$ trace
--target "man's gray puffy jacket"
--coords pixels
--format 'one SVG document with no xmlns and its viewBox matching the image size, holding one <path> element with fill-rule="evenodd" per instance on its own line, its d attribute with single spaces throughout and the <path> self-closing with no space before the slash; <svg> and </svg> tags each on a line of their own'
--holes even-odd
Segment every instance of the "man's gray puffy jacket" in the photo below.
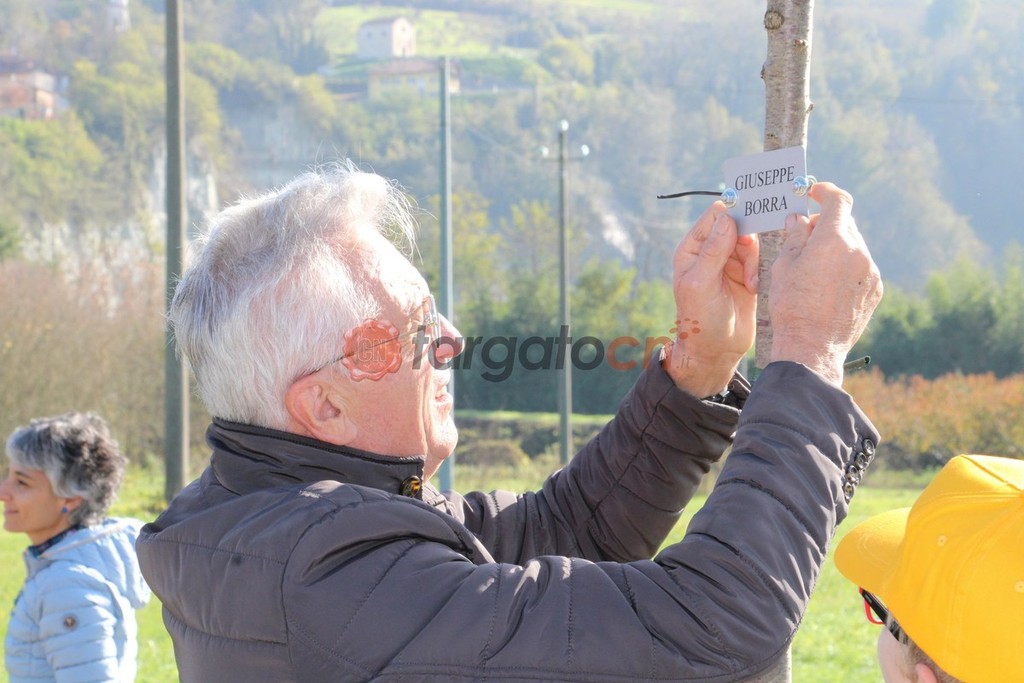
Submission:
<svg viewBox="0 0 1024 683">
<path fill-rule="evenodd" d="M 162 602 L 182 681 L 670 681 L 740 681 L 773 665 L 784 652 L 802 617 L 836 524 L 843 518 L 859 472 L 853 464 L 870 459 L 877 434 L 848 396 L 799 364 L 777 363 L 764 370 L 740 417 L 734 446 L 711 497 L 691 522 L 686 537 L 651 559 L 703 474 L 727 445 L 738 416 L 736 410 L 699 401 L 677 390 L 659 366 L 645 372 L 607 427 L 536 494 L 441 494 L 421 481 L 422 460 L 358 452 L 279 432 L 215 420 L 207 435 L 214 451 L 209 468 L 142 531 L 137 547 L 145 578 Z M 736 381 L 732 389 L 744 399 L 748 388 Z"/>
</svg>

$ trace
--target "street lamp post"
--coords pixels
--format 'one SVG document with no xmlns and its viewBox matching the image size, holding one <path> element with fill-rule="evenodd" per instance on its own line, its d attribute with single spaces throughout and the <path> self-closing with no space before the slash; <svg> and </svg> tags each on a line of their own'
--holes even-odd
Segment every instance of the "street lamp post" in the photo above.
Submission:
<svg viewBox="0 0 1024 683">
<path fill-rule="evenodd" d="M 166 306 L 172 301 L 176 282 L 181 273 L 186 241 L 184 227 L 187 221 L 186 181 L 183 10 L 180 0 L 166 0 L 166 87 L 167 183 L 166 204 L 167 216 L 166 235 Z M 174 337 L 168 325 L 166 329 L 165 371 L 165 497 L 168 501 L 184 487 L 188 473 L 189 437 L 188 426 L 188 373 L 184 359 L 176 357 Z"/>
<path fill-rule="evenodd" d="M 581 160 L 589 154 L 589 146 L 581 145 L 579 155 L 569 155 L 567 135 L 569 127 L 568 120 L 562 119 L 559 125 L 559 154 L 557 160 L 559 164 L 559 286 L 560 304 L 559 308 L 560 330 L 560 340 L 565 340 L 566 345 L 571 345 L 570 272 L 569 264 L 567 196 L 568 162 Z M 558 377 L 558 404 L 560 419 L 560 463 L 566 465 L 573 450 L 571 419 L 572 409 L 572 364 L 570 351 L 567 357 L 562 358 L 562 370 Z M 544 157 L 548 159 L 548 149 L 544 146 L 541 150 Z"/>
<path fill-rule="evenodd" d="M 450 320 L 454 320 L 454 296 L 453 259 L 451 171 L 452 155 L 451 143 L 450 88 L 450 60 L 448 56 L 440 58 L 440 98 L 439 105 L 441 154 L 440 159 L 441 174 L 439 223 L 440 231 L 440 285 L 438 301 L 441 313 Z M 438 473 L 442 491 L 454 490 L 455 464 L 455 453 L 443 461 Z M 454 395 L 454 376 L 449 382 L 448 391 Z"/>
</svg>

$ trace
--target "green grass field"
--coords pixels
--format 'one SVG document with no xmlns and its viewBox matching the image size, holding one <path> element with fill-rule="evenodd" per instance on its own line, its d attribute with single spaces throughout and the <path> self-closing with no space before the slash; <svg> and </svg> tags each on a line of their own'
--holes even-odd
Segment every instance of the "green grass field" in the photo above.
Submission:
<svg viewBox="0 0 1024 683">
<path fill-rule="evenodd" d="M 797 682 L 833 683 L 881 681 L 874 658 L 878 627 L 866 622 L 857 589 L 839 575 L 830 557 L 821 576 L 807 615 L 797 635 L 793 650 L 793 680 Z M 139 683 L 171 683 L 177 680 L 171 642 L 162 624 L 159 603 L 154 599 L 139 615 Z M 162 481 L 159 475 L 135 469 L 126 483 L 121 501 L 116 504 L 112 514 L 136 516 L 149 521 L 159 509 Z M 917 495 L 917 490 L 862 487 L 858 492 L 849 518 L 838 531 L 837 540 L 855 523 L 881 511 L 909 505 Z M 26 544 L 24 535 L 4 532 L 0 537 L 0 602 L 9 612 L 24 577 L 24 569 L 21 554 Z M 533 472 L 528 476 L 507 472 L 482 473 L 466 466 L 457 469 L 456 485 L 460 489 L 500 487 L 514 490 L 534 487 Z M 690 518 L 705 500 L 699 497 L 687 510 L 668 541 L 682 537 Z M 0 636 L 6 633 L 6 617 L 0 624 Z M 0 682 L 7 683 L 6 673 L 0 673 Z"/>
</svg>

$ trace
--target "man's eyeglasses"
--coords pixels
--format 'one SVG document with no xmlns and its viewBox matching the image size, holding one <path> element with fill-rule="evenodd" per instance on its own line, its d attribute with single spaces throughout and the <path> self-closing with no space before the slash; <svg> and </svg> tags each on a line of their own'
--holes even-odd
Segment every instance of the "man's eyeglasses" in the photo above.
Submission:
<svg viewBox="0 0 1024 683">
<path fill-rule="evenodd" d="M 424 345 L 432 343 L 436 344 L 439 340 L 441 335 L 441 325 L 440 316 L 436 306 L 436 302 L 432 294 L 428 294 L 421 305 L 421 309 L 425 308 L 427 312 L 425 317 L 416 330 L 406 334 L 413 336 L 422 332 L 424 338 L 423 343 Z"/>
<path fill-rule="evenodd" d="M 871 593 L 860 587 L 859 591 L 864 601 L 864 607 L 866 616 L 869 622 L 880 625 L 886 625 L 891 634 L 901 643 L 906 643 L 906 637 L 902 629 L 896 621 L 890 617 L 889 611 L 881 601 Z"/>
<path fill-rule="evenodd" d="M 441 322 L 439 313 L 433 295 L 428 295 L 423 304 L 428 307 L 428 316 L 422 324 L 427 339 L 425 343 L 436 343 L 440 340 L 441 334 Z"/>
<path fill-rule="evenodd" d="M 424 318 L 414 329 L 387 339 L 374 340 L 374 344 L 381 345 L 396 341 L 400 343 L 407 338 L 415 338 L 417 342 L 417 352 L 432 343 L 436 345 L 441 335 L 441 323 L 435 300 L 432 294 L 428 294 L 421 304 L 420 310 L 425 311 Z M 359 351 L 353 351 L 338 357 L 333 363 L 353 355 Z"/>
</svg>

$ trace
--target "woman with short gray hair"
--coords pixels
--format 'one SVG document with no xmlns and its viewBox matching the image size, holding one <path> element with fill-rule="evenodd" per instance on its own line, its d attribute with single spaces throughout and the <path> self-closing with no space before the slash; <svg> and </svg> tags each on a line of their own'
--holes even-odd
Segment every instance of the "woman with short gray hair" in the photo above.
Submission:
<svg viewBox="0 0 1024 683">
<path fill-rule="evenodd" d="M 13 608 L 5 642 L 5 662 L 11 683 L 48 680 L 134 681 L 137 651 L 135 610 L 145 605 L 151 595 L 139 571 L 134 546 L 141 520 L 105 518 L 121 484 L 126 462 L 102 417 L 88 413 L 73 412 L 58 416 L 36 419 L 12 432 L 6 443 L 7 472 L 0 486 L 0 501 L 4 506 L 4 530 L 27 534 L 31 544 L 24 554 L 27 577 Z"/>
</svg>

